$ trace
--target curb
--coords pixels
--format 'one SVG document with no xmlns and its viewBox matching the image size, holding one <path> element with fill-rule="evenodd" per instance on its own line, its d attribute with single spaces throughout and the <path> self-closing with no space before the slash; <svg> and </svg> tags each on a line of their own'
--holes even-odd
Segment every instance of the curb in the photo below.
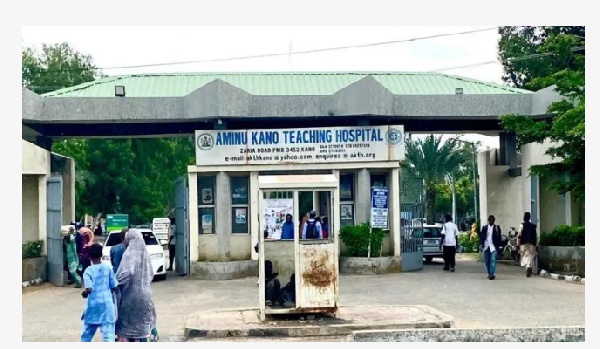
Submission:
<svg viewBox="0 0 600 349">
<path fill-rule="evenodd" d="M 553 279 L 554 280 L 561 280 L 563 281 L 576 283 L 585 284 L 585 278 L 582 278 L 576 275 L 563 275 L 555 273 L 549 273 L 545 270 L 542 269 L 539 274 L 540 277 Z"/>
<path fill-rule="evenodd" d="M 217 328 L 209 328 L 198 326 L 191 320 L 194 315 L 189 315 L 184 328 L 184 338 L 189 339 L 208 339 L 240 337 L 328 337 L 334 337 L 351 335 L 354 331 L 375 330 L 438 328 L 452 328 L 454 324 L 454 318 L 431 307 L 420 305 L 413 305 L 422 311 L 436 318 L 430 320 L 420 319 L 416 321 L 382 321 L 376 324 L 339 322 L 327 324 L 311 320 L 299 324 L 294 322 L 287 324 L 283 321 L 276 321 L 281 325 L 274 325 L 270 321 L 253 323 L 248 326 L 241 326 Z M 237 309 L 227 311 L 215 311 L 209 313 L 221 314 L 232 311 L 237 313 Z M 258 311 L 258 309 L 247 309 L 251 311 Z"/>
<path fill-rule="evenodd" d="M 27 288 L 27 287 L 40 285 L 44 282 L 43 281 L 41 278 L 38 278 L 33 280 L 22 282 L 22 288 Z"/>
<path fill-rule="evenodd" d="M 526 328 L 463 329 L 447 328 L 441 329 L 397 330 L 354 331 L 348 338 L 348 341 L 359 342 L 585 342 L 585 326 L 573 326 L 571 327 L 548 327 Z"/>
</svg>

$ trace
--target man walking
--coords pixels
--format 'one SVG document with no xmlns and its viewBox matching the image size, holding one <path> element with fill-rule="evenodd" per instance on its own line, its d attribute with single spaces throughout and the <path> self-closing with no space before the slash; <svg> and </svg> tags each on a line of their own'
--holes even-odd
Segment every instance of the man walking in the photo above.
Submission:
<svg viewBox="0 0 600 349">
<path fill-rule="evenodd" d="M 482 227 L 479 238 L 480 238 L 480 247 L 483 247 L 484 251 L 484 258 L 489 281 L 495 279 L 496 262 L 497 252 L 499 250 L 501 242 L 501 230 L 499 225 L 495 225 L 495 217 L 491 214 L 488 219 L 488 225 Z"/>
<path fill-rule="evenodd" d="M 316 219 L 316 212 L 311 210 L 309 218 L 310 217 L 304 226 L 303 232 L 302 235 L 302 239 L 319 239 L 322 237 L 321 232 L 321 225 Z"/>
<path fill-rule="evenodd" d="M 452 222 L 452 217 L 447 213 L 444 218 L 445 218 L 445 222 L 442 229 L 442 240 L 443 252 L 444 266 L 443 270 L 450 270 L 451 272 L 455 272 L 455 259 L 457 243 L 457 237 L 459 232 L 456 224 Z"/>
<path fill-rule="evenodd" d="M 521 260 L 521 266 L 526 268 L 526 276 L 531 278 L 532 270 L 532 262 L 536 256 L 537 236 L 536 229 L 536 225 L 530 222 L 531 218 L 530 212 L 525 212 L 524 217 L 524 222 L 520 225 L 519 230 L 519 236 L 518 240 L 520 248 Z"/>
</svg>

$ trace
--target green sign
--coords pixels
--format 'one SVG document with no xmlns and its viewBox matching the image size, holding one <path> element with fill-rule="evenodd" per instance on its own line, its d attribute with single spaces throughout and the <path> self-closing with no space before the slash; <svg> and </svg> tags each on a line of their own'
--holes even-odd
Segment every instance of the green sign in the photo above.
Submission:
<svg viewBox="0 0 600 349">
<path fill-rule="evenodd" d="M 108 214 L 107 217 L 106 229 L 109 232 L 120 230 L 124 228 L 128 228 L 129 226 L 128 214 Z"/>
</svg>

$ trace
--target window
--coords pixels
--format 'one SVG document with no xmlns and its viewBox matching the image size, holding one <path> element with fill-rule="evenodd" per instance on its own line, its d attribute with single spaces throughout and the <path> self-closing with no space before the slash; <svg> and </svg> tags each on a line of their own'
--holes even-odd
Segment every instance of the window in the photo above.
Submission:
<svg viewBox="0 0 600 349">
<path fill-rule="evenodd" d="M 230 177 L 231 187 L 231 193 L 232 211 L 231 215 L 232 219 L 232 234 L 247 234 L 249 231 L 249 226 L 248 222 L 249 216 L 249 176 L 242 176 L 240 177 Z"/>
<path fill-rule="evenodd" d="M 107 247 L 110 247 L 118 245 L 122 243 L 121 237 L 121 233 L 119 232 L 115 232 L 110 234 L 109 234 L 107 243 L 106 244 Z"/>
<path fill-rule="evenodd" d="M 199 229 L 199 234 L 214 234 L 215 232 L 214 220 L 215 208 L 215 190 L 216 176 L 199 176 L 197 180 L 198 194 L 197 192 L 198 197 Z"/>
<path fill-rule="evenodd" d="M 372 173 L 370 177 L 371 181 L 371 187 L 380 188 L 387 188 L 387 174 L 382 174 Z"/>
<path fill-rule="evenodd" d="M 423 238 L 441 238 L 442 234 L 441 233 L 442 229 L 441 228 L 433 227 L 435 228 L 426 227 L 424 228 L 423 229 Z"/>
<path fill-rule="evenodd" d="M 354 190 L 354 174 L 341 174 L 340 177 L 340 227 L 342 227 L 350 225 L 354 225 L 354 199 L 355 195 Z"/>
<path fill-rule="evenodd" d="M 145 242 L 146 245 L 158 245 L 158 242 L 155 236 L 152 232 L 142 232 L 143 238 Z"/>
</svg>

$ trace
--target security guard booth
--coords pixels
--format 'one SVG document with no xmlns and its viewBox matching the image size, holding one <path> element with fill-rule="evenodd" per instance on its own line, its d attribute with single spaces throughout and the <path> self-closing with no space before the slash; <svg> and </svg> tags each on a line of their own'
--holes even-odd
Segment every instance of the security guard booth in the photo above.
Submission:
<svg viewBox="0 0 600 349">
<path fill-rule="evenodd" d="M 267 307 L 265 300 L 265 262 L 268 258 L 265 252 L 269 250 L 268 244 L 279 244 L 286 241 L 266 239 L 264 234 L 259 234 L 259 314 L 260 320 L 265 321 L 266 314 L 327 313 L 337 314 L 339 298 L 339 236 L 340 218 L 339 205 L 340 201 L 339 190 L 339 171 L 333 169 L 332 174 L 306 175 L 275 175 L 258 177 L 259 201 L 260 212 L 264 212 L 265 198 L 270 197 L 272 193 L 282 191 L 293 193 L 293 217 L 300 217 L 299 193 L 302 191 L 325 192 L 325 197 L 329 197 L 330 217 L 333 219 L 329 222 L 328 237 L 324 239 L 301 239 L 302 233 L 298 224 L 294 224 L 293 252 L 293 261 L 295 280 L 295 303 L 293 308 L 284 308 L 275 303 Z M 260 228 L 264 227 L 266 217 L 259 215 Z M 291 244 L 282 245 L 282 248 L 292 248 Z M 283 288 L 288 279 L 280 280 Z"/>
</svg>

